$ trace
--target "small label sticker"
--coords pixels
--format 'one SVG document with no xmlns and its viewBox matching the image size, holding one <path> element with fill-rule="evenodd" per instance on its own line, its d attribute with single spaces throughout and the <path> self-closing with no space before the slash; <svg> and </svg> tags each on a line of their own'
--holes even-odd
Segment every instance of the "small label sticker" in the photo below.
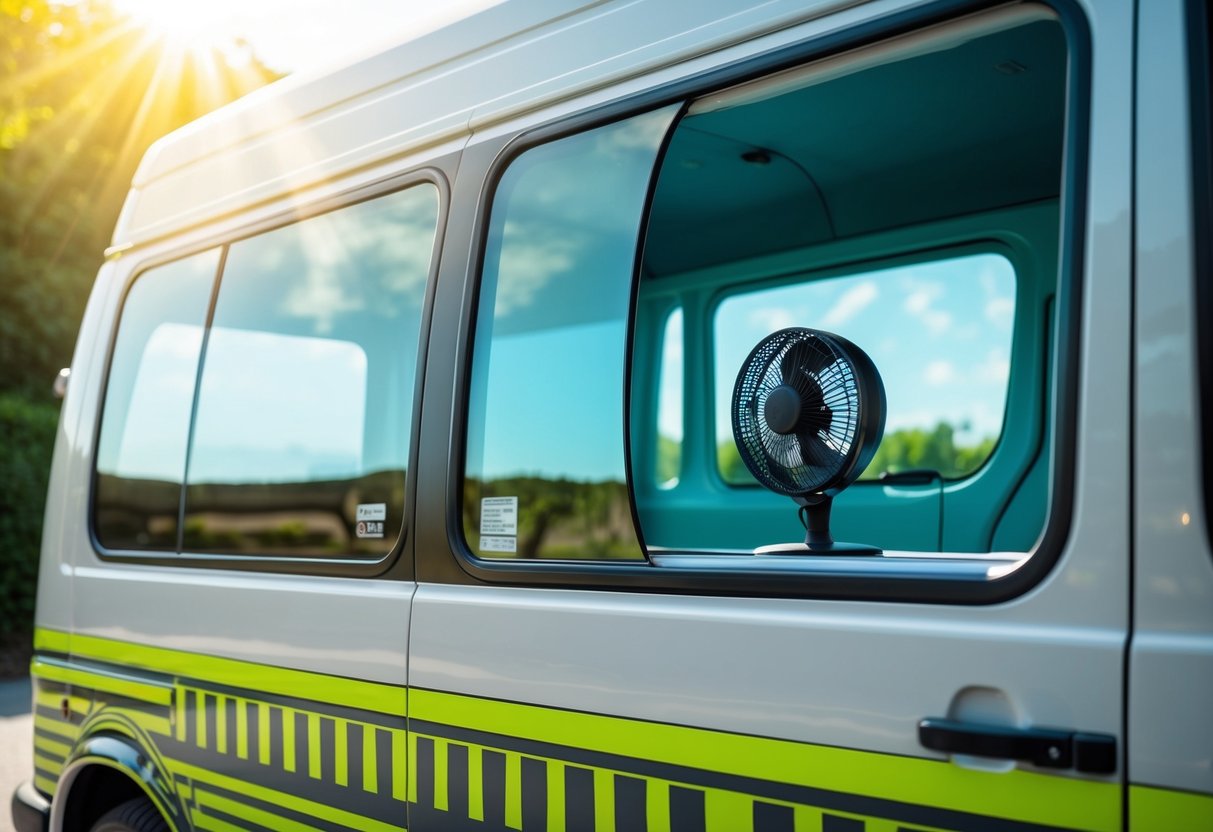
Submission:
<svg viewBox="0 0 1213 832">
<path fill-rule="evenodd" d="M 482 535 L 480 539 L 480 550 L 483 552 L 494 552 L 515 553 L 517 550 L 516 541 L 516 537 L 508 536 L 484 536 Z"/>
<path fill-rule="evenodd" d="M 356 515 L 356 521 L 382 521 L 386 520 L 386 503 L 378 503 L 376 504 L 357 504 Z"/>
<path fill-rule="evenodd" d="M 494 497 L 481 499 L 480 535 L 485 536 L 517 536 L 518 506 L 518 497 Z"/>
<path fill-rule="evenodd" d="M 384 521 L 359 521 L 356 526 L 356 538 L 384 538 Z"/>
</svg>

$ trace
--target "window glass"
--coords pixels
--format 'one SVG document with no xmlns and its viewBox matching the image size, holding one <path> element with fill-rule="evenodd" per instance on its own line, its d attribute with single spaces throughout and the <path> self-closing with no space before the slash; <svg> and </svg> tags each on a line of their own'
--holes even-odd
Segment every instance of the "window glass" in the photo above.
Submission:
<svg viewBox="0 0 1213 832">
<path fill-rule="evenodd" d="M 304 556 L 382 556 L 392 549 L 403 527 L 404 490 L 421 317 L 437 221 L 437 189 L 425 185 L 303 221 L 232 245 L 226 260 L 204 358 L 187 474 L 184 548 L 189 551 Z"/>
<path fill-rule="evenodd" d="M 494 202 L 482 274 L 470 389 L 464 504 L 465 536 L 476 552 L 484 557 L 641 558 L 627 494 L 622 400 L 628 320 L 639 227 L 655 156 L 674 111 L 668 108 L 530 149 L 513 161 L 500 182 Z"/>
<path fill-rule="evenodd" d="M 731 431 L 730 408 L 736 373 L 754 345 L 768 334 L 793 325 L 830 331 L 851 340 L 870 355 L 883 379 L 888 403 L 884 439 L 861 479 L 874 479 L 883 473 L 925 469 L 939 472 L 944 478 L 961 478 L 974 472 L 988 459 L 1002 430 L 1009 373 L 1015 290 L 1014 270 L 1006 257 L 991 253 L 907 265 L 759 290 L 731 296 L 719 305 L 714 322 L 715 413 L 719 471 L 726 482 L 743 485 L 756 482 L 741 462 Z"/>
<path fill-rule="evenodd" d="M 113 354 L 97 452 L 97 478 L 95 492 L 95 530 L 100 543 L 108 548 L 174 550 L 178 544 L 178 519 L 190 420 L 199 357 L 209 302 L 219 261 L 219 248 L 144 272 L 133 284 L 125 300 Z"/>
<path fill-rule="evenodd" d="M 683 420 L 683 313 L 681 308 L 677 308 L 667 316 L 661 350 L 659 380 L 657 432 L 656 480 L 660 488 L 671 488 L 677 485 L 680 474 L 682 461 Z"/>
</svg>

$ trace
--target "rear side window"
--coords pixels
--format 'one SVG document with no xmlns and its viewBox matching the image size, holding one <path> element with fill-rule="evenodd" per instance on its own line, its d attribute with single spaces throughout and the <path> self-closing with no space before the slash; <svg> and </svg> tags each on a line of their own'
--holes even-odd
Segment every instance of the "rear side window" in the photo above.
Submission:
<svg viewBox="0 0 1213 832">
<path fill-rule="evenodd" d="M 190 552 L 264 556 L 379 558 L 390 552 L 404 527 L 403 506 L 421 318 L 437 223 L 437 189 L 424 185 L 316 217 L 229 245 L 207 322 L 213 266 L 205 288 L 176 302 L 193 308 L 193 341 L 177 338 L 180 384 L 143 409 L 171 411 L 179 428 L 160 458 L 176 472 L 176 480 L 160 480 L 180 508 L 169 532 L 147 540 L 110 534 L 104 508 L 106 470 L 99 465 L 97 536 L 109 548 L 159 548 Z M 135 282 L 125 307 L 111 377 L 118 382 L 140 358 L 134 349 L 124 350 L 134 306 L 160 272 L 186 268 L 175 264 L 145 273 Z M 109 412 L 131 395 L 111 381 L 101 439 L 102 450 L 114 442 Z"/>
</svg>

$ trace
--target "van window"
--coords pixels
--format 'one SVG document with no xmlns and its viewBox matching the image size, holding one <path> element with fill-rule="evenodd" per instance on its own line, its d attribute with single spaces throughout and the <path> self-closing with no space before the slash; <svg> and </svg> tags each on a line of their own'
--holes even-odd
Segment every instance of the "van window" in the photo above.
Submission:
<svg viewBox="0 0 1213 832">
<path fill-rule="evenodd" d="M 480 288 L 470 388 L 463 515 L 466 540 L 483 557 L 636 559 L 643 557 L 635 535 L 627 492 L 622 398 L 635 243 L 656 153 L 674 112 L 667 108 L 531 149 L 516 157 L 501 179 L 493 204 Z"/>
<path fill-rule="evenodd" d="M 860 480 L 874 480 L 884 474 L 918 470 L 936 471 L 944 479 L 959 479 L 974 473 L 990 456 L 1002 430 L 1008 382 L 1015 292 L 1014 269 L 1005 256 L 989 253 L 912 263 L 842 276 L 824 277 L 731 295 L 718 306 L 714 319 L 715 426 L 720 476 L 730 484 L 757 484 L 742 462 L 731 432 L 730 408 L 736 373 L 755 344 L 770 333 L 788 326 L 804 326 L 836 333 L 865 348 L 881 372 L 887 398 L 887 421 L 882 443 Z"/>
<path fill-rule="evenodd" d="M 308 219 L 228 245 L 208 326 L 207 317 L 219 251 L 149 271 L 136 280 L 125 306 L 114 356 L 98 462 L 97 525 L 100 543 L 111 549 L 154 549 L 263 556 L 380 558 L 390 552 L 404 528 L 404 487 L 409 453 L 420 326 L 437 225 L 437 188 L 421 185 Z M 141 478 L 117 492 L 113 475 Z M 124 418 L 135 440 L 117 435 Z M 139 427 L 148 420 L 161 424 L 154 432 Z M 156 470 L 146 470 L 145 457 L 155 459 Z"/>
<path fill-rule="evenodd" d="M 197 370 L 210 298 L 220 260 L 220 248 L 148 270 L 135 281 L 127 293 L 113 351 L 97 451 L 97 476 L 94 496 L 95 532 L 101 545 L 111 549 L 173 550 L 177 548 L 181 491 Z"/>
</svg>

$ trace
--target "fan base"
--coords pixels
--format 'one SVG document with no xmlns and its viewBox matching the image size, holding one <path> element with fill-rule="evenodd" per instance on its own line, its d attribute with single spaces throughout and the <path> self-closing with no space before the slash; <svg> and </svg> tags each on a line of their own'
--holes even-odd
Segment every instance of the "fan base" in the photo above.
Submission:
<svg viewBox="0 0 1213 832">
<path fill-rule="evenodd" d="M 823 545 L 815 545 L 811 546 L 804 542 L 775 544 L 759 547 L 754 550 L 754 555 L 824 555 L 855 556 L 878 555 L 882 554 L 883 550 L 869 545 L 835 542 Z"/>
</svg>

